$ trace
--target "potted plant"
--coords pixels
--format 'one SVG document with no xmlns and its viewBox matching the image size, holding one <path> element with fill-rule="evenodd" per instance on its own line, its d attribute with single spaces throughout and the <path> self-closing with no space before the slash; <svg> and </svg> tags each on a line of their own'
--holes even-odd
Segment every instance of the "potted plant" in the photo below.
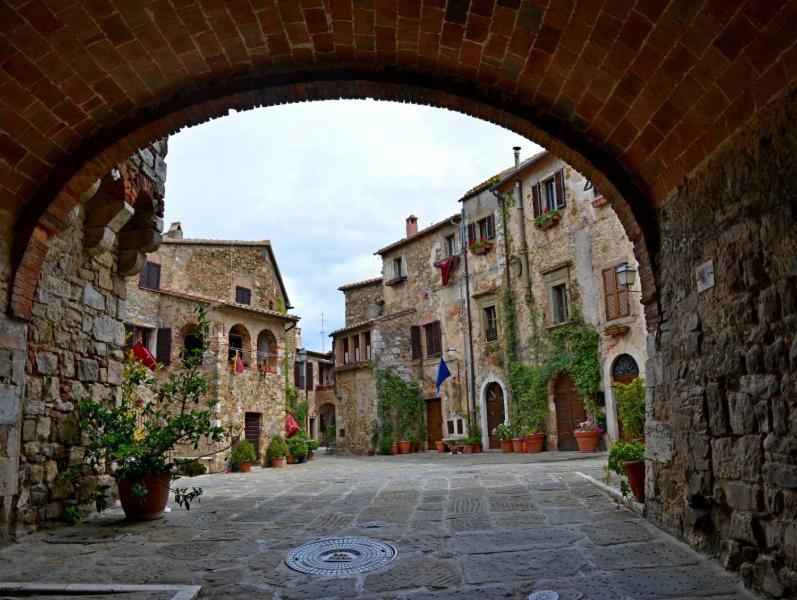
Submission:
<svg viewBox="0 0 797 600">
<path fill-rule="evenodd" d="M 610 451 L 608 459 L 608 469 L 621 476 L 620 490 L 623 496 L 628 496 L 630 490 L 638 502 L 645 503 L 645 448 L 644 444 L 636 440 L 627 441 L 621 440 L 614 443 Z"/>
<path fill-rule="evenodd" d="M 294 457 L 295 463 L 301 463 L 305 461 L 309 450 L 307 441 L 303 437 L 298 434 L 296 434 L 287 441 L 290 455 Z"/>
<path fill-rule="evenodd" d="M 493 246 L 493 241 L 483 237 L 478 240 L 474 240 L 468 243 L 468 248 L 471 253 L 475 255 L 484 254 L 490 250 Z"/>
<path fill-rule="evenodd" d="M 622 424 L 623 438 L 634 439 L 644 442 L 645 410 L 645 383 L 643 378 L 636 378 L 628 384 L 620 382 L 614 383 L 614 390 L 619 420 Z"/>
<path fill-rule="evenodd" d="M 248 440 L 244 439 L 239 441 L 233 450 L 231 460 L 234 467 L 241 473 L 247 473 L 251 471 L 252 463 L 258 459 L 253 445 Z"/>
<path fill-rule="evenodd" d="M 286 457 L 289 451 L 288 446 L 283 437 L 277 434 L 268 444 L 266 452 L 266 457 L 272 467 L 277 468 L 285 467 L 286 462 Z"/>
<path fill-rule="evenodd" d="M 596 452 L 598 447 L 603 430 L 593 421 L 589 419 L 580 423 L 574 432 L 580 452 Z"/>
<path fill-rule="evenodd" d="M 438 453 L 445 453 L 446 449 L 446 443 L 442 440 L 435 440 L 435 448 Z"/>
<path fill-rule="evenodd" d="M 513 446 L 512 441 L 513 433 L 510 427 L 507 423 L 501 423 L 492 430 L 492 435 L 500 440 L 501 448 L 501 453 L 513 453 Z"/>
<path fill-rule="evenodd" d="M 317 440 L 313 439 L 307 440 L 308 448 L 307 460 L 313 460 L 315 451 L 318 449 L 318 444 Z"/>
<path fill-rule="evenodd" d="M 559 210 L 553 209 L 555 210 L 546 209 L 544 212 L 534 219 L 535 225 L 540 229 L 544 230 L 554 226 L 560 221 L 561 217 Z"/>
<path fill-rule="evenodd" d="M 513 452 L 518 453 L 525 453 L 525 437 L 520 428 L 513 423 L 511 427 L 513 436 L 512 441 Z"/>
<path fill-rule="evenodd" d="M 523 432 L 525 441 L 526 453 L 540 453 L 543 449 L 545 438 L 544 428 L 547 411 L 547 406 L 540 403 L 535 403 L 531 408 L 526 416 L 527 425 L 525 427 Z"/>
<path fill-rule="evenodd" d="M 107 404 L 86 400 L 80 404 L 80 426 L 85 442 L 86 469 L 94 473 L 111 472 L 116 481 L 123 510 L 127 518 L 133 520 L 150 520 L 162 517 L 168 499 L 170 483 L 178 478 L 173 464 L 168 457 L 179 445 L 197 446 L 203 441 L 211 444 L 223 441 L 225 434 L 223 428 L 213 425 L 216 400 L 205 400 L 208 382 L 198 373 L 210 338 L 210 329 L 204 305 L 197 309 L 197 337 L 204 342 L 194 349 L 182 348 L 182 366 L 165 377 L 158 378 L 145 366 L 137 362 L 131 353 L 123 367 L 121 392 L 118 403 Z M 186 487 L 173 489 L 177 504 L 189 509 L 190 503 L 202 494 L 202 489 L 194 487 L 190 492 Z M 107 506 L 108 486 L 95 486 L 95 498 L 99 511 Z M 80 475 L 88 475 L 82 467 Z"/>
<path fill-rule="evenodd" d="M 398 441 L 398 450 L 400 454 L 408 454 L 412 452 L 412 442 L 407 439 L 402 439 Z"/>
</svg>

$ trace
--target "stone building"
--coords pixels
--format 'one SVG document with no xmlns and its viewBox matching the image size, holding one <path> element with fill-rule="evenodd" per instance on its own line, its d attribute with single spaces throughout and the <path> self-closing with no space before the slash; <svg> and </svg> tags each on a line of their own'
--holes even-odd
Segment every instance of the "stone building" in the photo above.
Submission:
<svg viewBox="0 0 797 600">
<path fill-rule="evenodd" d="M 157 252 L 150 253 L 139 277 L 127 280 L 128 313 L 125 322 L 129 345 L 141 341 L 166 368 L 164 374 L 178 364 L 181 347 L 197 343 L 194 333 L 195 309 L 201 305 L 207 305 L 212 337 L 203 362 L 202 373 L 210 383 L 208 397 L 219 399 L 217 422 L 235 436 L 245 437 L 254 445 L 260 459 L 264 459 L 268 440 L 285 429 L 285 388 L 291 377 L 290 368 L 294 361 L 296 326 L 299 318 L 287 313 L 290 303 L 271 245 L 268 241 L 242 241 L 185 239 L 179 223 L 173 223 Z M 202 456 L 211 472 L 225 469 L 229 461 L 228 442 L 207 447 L 178 449 L 176 455 L 184 457 Z"/>
<path fill-rule="evenodd" d="M 312 438 L 318 440 L 322 446 L 328 446 L 328 438 L 332 437 L 327 434 L 328 426 L 335 427 L 336 401 L 334 390 L 334 364 L 331 351 L 326 353 L 311 350 L 301 347 L 295 353 L 293 381 L 298 393 L 298 401 L 308 403 L 308 414 L 306 423 L 300 423 Z M 297 336 L 297 345 L 301 344 Z"/>
<path fill-rule="evenodd" d="M 525 363 L 535 362 L 534 348 L 544 345 L 548 334 L 580 318 L 602 334 L 598 348 L 602 381 L 597 404 L 604 407 L 609 440 L 620 436 L 613 390 L 614 381 L 626 382 L 643 373 L 647 357 L 644 315 L 639 292 L 619 285 L 616 269 L 624 264 L 636 270 L 633 248 L 617 217 L 599 191 L 576 170 L 546 150 L 520 163 L 516 151 L 516 165 L 466 193 L 462 200 L 468 244 L 485 239 L 465 255 L 469 278 L 474 377 L 485 445 L 498 446 L 488 433 L 508 416 L 511 399 L 503 351 L 506 345 L 502 295 L 511 290 L 518 336 L 518 358 Z M 570 376 L 560 372 L 549 381 L 548 448 L 576 449 L 573 429 L 588 416 Z"/>
</svg>

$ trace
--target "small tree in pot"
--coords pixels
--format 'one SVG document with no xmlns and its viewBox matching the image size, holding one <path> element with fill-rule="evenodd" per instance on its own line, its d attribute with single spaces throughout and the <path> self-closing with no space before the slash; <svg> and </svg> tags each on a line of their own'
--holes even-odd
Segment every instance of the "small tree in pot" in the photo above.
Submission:
<svg viewBox="0 0 797 600">
<path fill-rule="evenodd" d="M 608 461 L 608 470 L 621 476 L 620 490 L 624 496 L 628 496 L 629 492 L 633 492 L 636 499 L 641 503 L 645 503 L 645 446 L 639 441 L 620 441 L 614 443 L 610 451 Z"/>
<path fill-rule="evenodd" d="M 307 442 L 303 437 L 298 434 L 296 434 L 288 440 L 288 444 L 289 454 L 294 457 L 296 462 L 300 463 L 304 462 L 307 456 L 309 449 Z"/>
<path fill-rule="evenodd" d="M 277 435 L 270 441 L 266 451 L 266 456 L 272 467 L 279 468 L 284 467 L 286 462 L 286 457 L 289 451 L 288 446 L 283 437 L 279 435 Z"/>
<path fill-rule="evenodd" d="M 236 467 L 239 472 L 246 473 L 250 472 L 251 470 L 252 463 L 258 459 L 253 445 L 247 439 L 242 439 L 234 448 L 231 459 L 233 466 Z"/>
</svg>

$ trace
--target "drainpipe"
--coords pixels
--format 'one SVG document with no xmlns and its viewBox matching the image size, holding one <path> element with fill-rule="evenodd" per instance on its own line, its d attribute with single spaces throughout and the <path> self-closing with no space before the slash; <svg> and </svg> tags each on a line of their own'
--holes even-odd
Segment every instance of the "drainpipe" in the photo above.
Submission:
<svg viewBox="0 0 797 600">
<path fill-rule="evenodd" d="M 517 202 L 516 207 L 520 232 L 520 253 L 522 269 L 522 282 L 527 298 L 531 298 L 531 286 L 530 273 L 524 211 L 523 198 L 523 183 L 522 178 L 518 178 L 516 185 L 516 194 Z M 520 146 L 513 146 L 515 162 L 515 169 L 519 167 L 520 160 L 519 156 L 520 152 Z"/>
<path fill-rule="evenodd" d="M 491 191 L 496 198 L 501 211 L 502 224 L 504 233 L 504 247 L 505 263 L 504 267 L 507 289 L 507 290 L 511 290 L 511 275 L 509 265 L 510 254 L 509 250 L 509 239 L 505 206 L 503 198 L 496 188 L 489 191 Z"/>
<path fill-rule="evenodd" d="M 476 406 L 475 391 L 475 371 L 473 361 L 473 342 L 471 312 L 469 280 L 469 274 L 468 255 L 465 240 L 465 234 L 466 228 L 465 219 L 464 202 L 461 209 L 460 232 L 460 238 L 461 252 L 463 255 L 466 311 L 468 359 L 467 368 L 469 371 L 469 392 L 466 397 L 466 401 L 468 420 L 468 431 L 470 432 L 472 424 L 472 407 Z"/>
</svg>

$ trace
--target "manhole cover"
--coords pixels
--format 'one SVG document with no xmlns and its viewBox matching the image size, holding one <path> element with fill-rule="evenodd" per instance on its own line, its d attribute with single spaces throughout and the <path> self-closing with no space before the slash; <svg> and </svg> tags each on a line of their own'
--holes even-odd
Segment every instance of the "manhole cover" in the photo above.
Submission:
<svg viewBox="0 0 797 600">
<path fill-rule="evenodd" d="M 364 538 L 335 538 L 303 545 L 289 552 L 286 558 L 286 565 L 294 570 L 305 573 L 328 576 L 345 576 L 374 570 L 391 562 L 397 555 L 396 549 L 388 543 Z"/>
<path fill-rule="evenodd" d="M 535 592 L 529 595 L 528 600 L 559 600 L 559 594 L 554 591 L 544 590 Z"/>
</svg>

